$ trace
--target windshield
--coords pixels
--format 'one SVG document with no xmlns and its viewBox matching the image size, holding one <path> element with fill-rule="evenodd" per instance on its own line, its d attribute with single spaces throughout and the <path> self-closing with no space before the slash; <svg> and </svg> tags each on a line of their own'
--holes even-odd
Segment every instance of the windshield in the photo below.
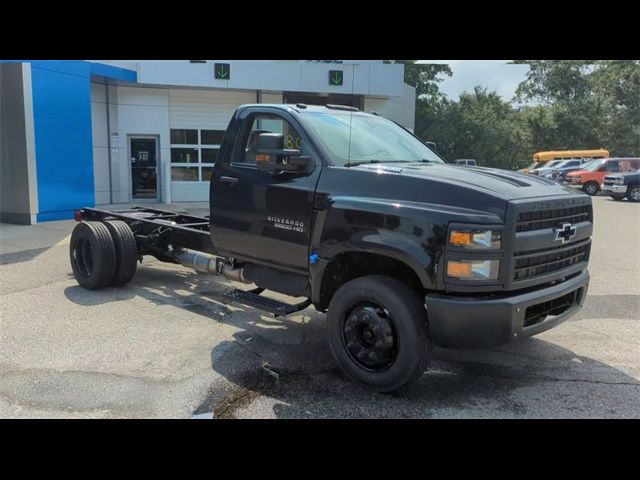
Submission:
<svg viewBox="0 0 640 480">
<path fill-rule="evenodd" d="M 438 155 L 407 131 L 393 122 L 382 117 L 374 117 L 355 114 L 346 114 L 318 112 L 307 112 L 303 116 L 307 124 L 323 144 L 331 158 L 333 164 L 337 166 L 349 166 L 361 163 L 425 161 L 437 163 L 446 163 Z"/>
<path fill-rule="evenodd" d="M 548 168 L 556 166 L 561 163 L 565 161 L 563 160 L 554 160 L 543 164 L 539 167 L 540 169 L 544 168 Z"/>
<path fill-rule="evenodd" d="M 581 170 L 593 171 L 597 170 L 599 167 L 604 161 L 604 159 L 596 159 L 598 160 L 593 160 L 589 162 L 582 166 Z"/>
<path fill-rule="evenodd" d="M 543 166 L 545 164 L 541 162 L 534 162 L 528 167 L 527 168 L 528 170 L 532 170 Z"/>
</svg>

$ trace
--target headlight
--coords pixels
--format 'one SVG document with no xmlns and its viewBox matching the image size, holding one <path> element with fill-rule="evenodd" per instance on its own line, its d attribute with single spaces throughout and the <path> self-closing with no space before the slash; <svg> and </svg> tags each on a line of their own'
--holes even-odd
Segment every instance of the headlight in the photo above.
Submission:
<svg viewBox="0 0 640 480">
<path fill-rule="evenodd" d="M 581 176 L 577 175 L 579 176 L 574 176 L 570 177 L 572 182 L 577 182 L 581 181 Z"/>
<path fill-rule="evenodd" d="M 498 278 L 500 260 L 450 260 L 447 263 L 447 276 L 465 280 L 494 280 Z"/>
<path fill-rule="evenodd" d="M 485 230 L 475 230 L 453 229 L 450 232 L 449 241 L 449 245 L 460 247 L 467 249 L 499 249 L 501 245 L 501 234 L 499 231 Z"/>
</svg>

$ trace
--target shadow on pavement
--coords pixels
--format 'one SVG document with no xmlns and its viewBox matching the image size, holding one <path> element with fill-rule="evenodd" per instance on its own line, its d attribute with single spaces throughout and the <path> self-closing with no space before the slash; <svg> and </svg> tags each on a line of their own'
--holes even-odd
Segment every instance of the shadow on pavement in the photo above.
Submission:
<svg viewBox="0 0 640 480">
<path fill-rule="evenodd" d="M 292 418 L 353 418 L 498 417 L 545 417 L 640 416 L 640 382 L 619 369 L 538 338 L 525 339 L 492 350 L 466 351 L 435 349 L 431 366 L 420 379 L 401 392 L 386 394 L 374 393 L 342 377 L 331 355 L 325 336 L 325 317 L 311 307 L 291 316 L 275 318 L 255 309 L 236 304 L 227 305 L 221 295 L 235 286 L 224 278 L 200 274 L 172 265 L 152 263 L 142 267 L 128 286 L 88 292 L 77 286 L 67 287 L 65 294 L 70 301 L 83 305 L 97 305 L 134 297 L 160 305 L 171 305 L 237 328 L 232 340 L 217 343 L 211 350 L 211 369 L 222 376 L 224 385 L 214 385 L 209 395 L 194 413 L 215 411 L 216 418 L 242 416 Z M 616 304 L 637 300 L 634 296 L 603 296 L 591 296 L 582 312 L 568 322 L 579 321 L 586 313 L 591 318 L 629 318 L 629 309 L 615 309 Z"/>
<path fill-rule="evenodd" d="M 44 247 L 42 248 L 38 248 L 9 253 L 0 254 L 0 265 L 7 265 L 15 263 L 19 263 L 29 261 L 33 259 L 39 255 L 47 251 L 51 247 Z"/>
<path fill-rule="evenodd" d="M 217 418 L 232 418 L 236 416 L 291 418 L 379 418 L 482 417 L 506 418 L 533 417 L 584 417 L 629 416 L 628 407 L 635 408 L 633 416 L 640 417 L 640 382 L 618 369 L 589 358 L 579 357 L 569 350 L 540 339 L 526 339 L 497 349 L 482 351 L 460 351 L 436 349 L 431 366 L 422 377 L 402 391 L 384 394 L 374 393 L 342 377 L 333 360 L 325 341 L 323 328 L 314 328 L 307 335 L 303 344 L 288 345 L 263 337 L 249 343 L 237 333 L 235 341 L 218 344 L 212 351 L 212 368 L 230 382 L 232 393 L 224 398 L 209 398 L 199 409 L 203 411 L 215 411 Z M 615 393 L 606 405 L 591 397 L 605 395 L 615 384 L 627 389 Z M 260 397 L 270 398 L 270 402 L 251 402 Z M 278 377 L 263 369 L 265 363 Z M 617 404 L 626 411 L 608 408 Z"/>
</svg>

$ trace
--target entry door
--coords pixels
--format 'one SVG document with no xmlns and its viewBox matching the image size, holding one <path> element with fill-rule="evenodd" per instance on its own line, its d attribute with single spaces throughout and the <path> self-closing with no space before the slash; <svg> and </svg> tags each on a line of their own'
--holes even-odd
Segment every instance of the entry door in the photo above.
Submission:
<svg viewBox="0 0 640 480">
<path fill-rule="evenodd" d="M 314 194 L 320 171 L 319 156 L 314 154 L 306 140 L 292 124 L 293 119 L 255 109 L 248 111 L 241 128 L 241 146 L 236 150 L 234 158 L 224 160 L 215 166 L 211 187 L 211 223 L 213 243 L 218 251 L 230 256 L 278 265 L 305 272 L 308 268 L 310 237 Z M 317 165 L 311 174 L 271 174 L 256 168 L 256 136 L 264 132 L 283 133 L 286 148 L 298 149 L 316 159 Z"/>
<path fill-rule="evenodd" d="M 132 191 L 132 199 L 157 199 L 158 186 L 157 151 L 157 139 L 148 137 L 142 138 L 130 137 L 130 144 Z"/>
</svg>

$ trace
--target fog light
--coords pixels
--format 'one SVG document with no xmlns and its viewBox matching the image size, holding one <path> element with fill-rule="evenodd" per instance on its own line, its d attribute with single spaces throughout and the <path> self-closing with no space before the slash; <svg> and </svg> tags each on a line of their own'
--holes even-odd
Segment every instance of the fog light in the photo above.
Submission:
<svg viewBox="0 0 640 480">
<path fill-rule="evenodd" d="M 447 276 L 467 280 L 494 280 L 498 278 L 500 261 L 498 260 L 487 260 L 483 261 L 477 260 L 451 260 L 447 262 Z"/>
</svg>

